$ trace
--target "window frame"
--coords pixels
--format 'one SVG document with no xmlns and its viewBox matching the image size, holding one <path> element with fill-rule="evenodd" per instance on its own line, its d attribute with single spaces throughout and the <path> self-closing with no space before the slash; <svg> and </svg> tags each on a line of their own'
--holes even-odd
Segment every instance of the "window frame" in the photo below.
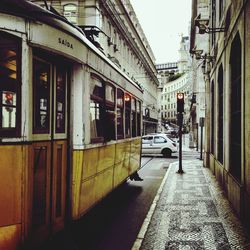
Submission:
<svg viewBox="0 0 250 250">
<path fill-rule="evenodd" d="M 116 127 L 117 139 L 120 140 L 118 139 L 123 139 L 125 138 L 125 134 L 124 129 L 125 128 L 124 119 L 125 110 L 124 105 L 125 101 L 124 103 L 124 92 L 121 88 L 117 88 L 116 93 L 116 101 L 117 99 L 116 106 Z M 122 120 L 121 129 L 119 131 L 121 130 L 122 132 L 122 134 L 118 133 L 118 121 L 117 123 L 118 117 L 118 109 L 121 109 L 121 122 Z M 120 92 L 121 93 L 121 97 L 118 97 L 118 93 Z M 122 100 L 122 104 L 119 103 L 119 100 Z"/>
<path fill-rule="evenodd" d="M 145 136 L 147 137 L 142 137 L 142 144 L 152 144 L 154 140 L 154 137 L 152 136 Z"/>
<path fill-rule="evenodd" d="M 142 104 L 140 100 L 137 100 L 136 105 L 136 109 L 137 125 L 136 123 L 137 131 L 137 136 L 141 136 L 142 132 L 142 123 L 141 125 L 142 117 Z"/>
<path fill-rule="evenodd" d="M 104 87 L 105 91 L 104 96 L 104 112 L 105 114 L 103 128 L 104 126 L 104 139 L 105 141 L 116 140 L 116 89 L 114 85 L 108 82 L 105 82 Z M 113 102 L 107 99 L 107 90 L 109 86 L 113 91 L 114 95 L 113 98 Z M 110 115 L 108 114 L 112 113 L 113 110 L 113 119 L 110 124 Z"/>
<path fill-rule="evenodd" d="M 63 16 L 70 22 L 74 24 L 77 24 L 78 22 L 78 8 L 76 4 L 72 3 L 66 3 L 68 4 L 64 4 L 63 7 Z M 69 10 L 67 10 L 67 7 L 72 7 L 70 6 L 75 7 L 75 11 Z M 64 15 L 67 13 L 69 15 Z M 72 20 L 75 19 L 75 21 Z"/>
<path fill-rule="evenodd" d="M 162 136 L 154 136 L 154 138 L 153 143 L 158 144 L 167 143 L 167 139 Z M 158 139 L 163 139 L 163 141 L 162 142 L 155 140 Z"/>
<path fill-rule="evenodd" d="M 21 39 L 12 35 L 4 33 L 5 32 L 0 32 L 0 36 L 1 36 L 5 39 L 11 41 L 11 45 L 7 47 L 10 49 L 12 45 L 13 46 L 16 52 L 16 76 L 14 89 L 16 92 L 16 103 L 15 107 L 14 105 L 12 106 L 16 108 L 16 114 L 15 119 L 16 119 L 14 128 L 3 128 L 2 125 L 2 118 L 3 106 L 7 106 L 3 104 L 2 95 L 2 91 L 6 91 L 1 85 L 0 88 L 0 137 L 3 138 L 11 138 L 20 137 L 21 135 L 21 98 L 22 100 L 21 91 L 21 70 L 22 66 L 21 64 L 22 52 Z"/>
<path fill-rule="evenodd" d="M 58 134 L 62 134 L 66 133 L 66 119 L 67 101 L 67 88 L 68 72 L 67 68 L 62 65 L 57 65 L 56 70 L 55 94 L 55 133 Z M 64 79 L 64 84 L 62 93 L 63 97 L 59 96 L 58 95 L 58 90 L 57 88 L 59 71 L 62 75 Z M 62 114 L 63 119 L 63 123 L 62 127 L 58 128 L 57 125 L 57 116 L 58 114 Z M 59 112 L 57 103 L 59 99 L 62 99 L 63 103 L 62 111 L 60 111 Z"/>
<path fill-rule="evenodd" d="M 124 98 L 124 104 L 125 110 L 124 114 L 125 118 L 125 138 L 131 138 L 132 133 L 131 128 L 131 103 L 132 95 L 130 93 L 126 92 L 125 91 Z M 127 102 L 127 106 L 126 104 Z M 128 114 L 128 118 L 127 116 Z M 128 119 L 128 123 L 127 121 Z"/>
<path fill-rule="evenodd" d="M 136 98 L 132 96 L 131 99 L 131 128 L 132 132 L 131 130 L 131 135 L 132 137 L 136 137 L 137 135 L 137 102 Z M 134 105 L 134 109 L 133 107 Z"/>
<path fill-rule="evenodd" d="M 33 117 L 32 122 L 33 134 L 50 134 L 51 126 L 51 87 L 52 83 L 51 74 L 51 64 L 48 62 L 34 56 L 32 62 L 33 74 L 32 87 L 33 103 L 32 101 Z M 48 123 L 46 128 L 40 128 L 36 126 L 36 115 L 38 114 L 36 105 L 36 101 L 37 95 L 36 96 L 35 73 L 35 61 L 39 62 L 40 63 L 46 64 L 46 68 L 47 66 L 49 70 L 48 73 L 48 96 L 47 111 Z"/>
<path fill-rule="evenodd" d="M 103 80 L 97 76 L 95 75 L 91 75 L 91 80 L 90 87 L 92 83 L 92 81 L 97 81 L 101 83 L 101 91 L 102 97 L 94 94 L 91 91 L 90 94 L 90 102 L 89 111 L 91 108 L 91 104 L 92 100 L 95 104 L 98 103 L 99 105 L 99 117 L 100 123 L 103 123 L 105 110 L 105 85 Z M 91 132 L 90 130 L 90 140 L 91 144 L 97 143 L 104 142 L 104 131 L 102 130 L 100 130 L 100 136 L 94 137 L 92 137 Z M 91 130 L 91 126 L 90 124 L 90 128 Z M 94 92 L 94 89 L 93 90 Z M 91 112 L 90 113 L 91 115 Z M 96 112 L 95 113 L 96 115 Z M 91 123 L 91 120 L 90 121 Z"/>
</svg>

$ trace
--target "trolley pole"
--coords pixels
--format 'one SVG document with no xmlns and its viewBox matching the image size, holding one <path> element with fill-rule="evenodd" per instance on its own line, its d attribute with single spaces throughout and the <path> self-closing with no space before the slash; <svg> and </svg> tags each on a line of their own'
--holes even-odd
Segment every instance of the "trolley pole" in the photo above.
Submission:
<svg viewBox="0 0 250 250">
<path fill-rule="evenodd" d="M 178 130 L 179 134 L 178 132 L 179 136 L 179 168 L 177 172 L 177 173 L 181 173 L 180 174 L 184 173 L 183 169 L 182 168 L 182 129 L 183 119 L 183 115 L 182 113 L 178 113 L 178 118 L 179 132 Z"/>
</svg>

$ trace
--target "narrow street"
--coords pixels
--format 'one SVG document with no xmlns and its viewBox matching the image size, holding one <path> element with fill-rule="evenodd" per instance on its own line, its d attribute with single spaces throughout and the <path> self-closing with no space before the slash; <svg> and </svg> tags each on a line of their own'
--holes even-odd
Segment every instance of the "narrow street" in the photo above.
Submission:
<svg viewBox="0 0 250 250">
<path fill-rule="evenodd" d="M 38 250 L 56 249 L 71 250 L 69 249 L 84 250 L 110 250 L 112 249 L 127 250 L 131 249 L 139 232 L 157 192 L 167 171 L 169 164 L 178 161 L 178 153 L 176 153 L 170 158 L 163 158 L 162 156 L 146 157 L 142 157 L 141 162 L 141 167 L 139 174 L 143 181 L 133 181 L 129 180 L 109 195 L 100 203 L 92 209 L 79 221 L 72 225 L 48 242 Z M 196 159 L 198 155 L 197 151 L 188 149 L 184 143 L 183 159 Z"/>
</svg>

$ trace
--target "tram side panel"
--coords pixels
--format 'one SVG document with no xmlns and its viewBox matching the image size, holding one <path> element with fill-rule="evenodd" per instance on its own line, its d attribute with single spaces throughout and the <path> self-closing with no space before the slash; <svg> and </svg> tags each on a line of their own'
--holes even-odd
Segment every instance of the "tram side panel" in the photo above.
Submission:
<svg viewBox="0 0 250 250">
<path fill-rule="evenodd" d="M 0 185 L 0 223 L 1 221 L 0 230 L 0 249 L 15 249 L 19 246 L 20 242 L 22 226 L 22 208 L 23 204 L 22 200 L 23 190 L 23 185 L 22 181 L 24 172 L 23 166 L 27 165 L 27 146 L 17 145 L 11 145 L 7 146 L 0 146 L 0 160 L 1 164 L 0 171 L 1 180 Z"/>
<path fill-rule="evenodd" d="M 90 100 L 90 90 L 91 76 L 90 69 L 84 66 L 84 71 L 81 72 L 82 76 L 74 76 L 79 80 L 73 80 L 72 93 L 71 92 L 72 102 L 72 131 L 72 165 L 72 202 L 71 206 L 72 210 L 72 219 L 78 219 L 83 215 L 95 204 L 102 199 L 116 187 L 128 178 L 127 177 L 138 169 L 140 165 L 140 138 L 130 138 L 119 140 L 115 140 L 110 143 L 103 143 L 91 144 L 90 132 L 91 128 L 90 121 L 90 108 L 89 104 Z M 105 67 L 107 76 L 113 75 L 114 78 L 116 74 L 106 66 Z M 99 65 L 101 65 L 95 57 L 91 58 Z"/>
</svg>

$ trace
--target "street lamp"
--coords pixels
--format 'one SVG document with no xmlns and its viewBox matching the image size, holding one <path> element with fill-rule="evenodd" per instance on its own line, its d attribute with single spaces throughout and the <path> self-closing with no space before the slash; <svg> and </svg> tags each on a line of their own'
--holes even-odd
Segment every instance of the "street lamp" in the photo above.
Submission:
<svg viewBox="0 0 250 250">
<path fill-rule="evenodd" d="M 195 55 L 195 59 L 198 60 L 203 60 L 201 67 L 201 69 L 204 75 L 207 74 L 209 74 L 211 71 L 211 63 L 214 61 L 215 57 L 216 56 L 212 56 L 206 53 L 205 54 L 201 54 L 203 53 L 203 50 L 196 50 L 196 48 L 195 48 L 193 49 L 192 49 L 191 53 Z"/>
<path fill-rule="evenodd" d="M 214 28 L 214 27 L 212 28 L 208 26 L 209 24 L 209 19 L 203 19 L 201 18 L 201 14 L 199 14 L 194 20 L 194 25 L 198 27 L 199 29 L 199 34 L 211 33 L 220 32 L 224 32 L 226 31 L 225 28 Z"/>
<path fill-rule="evenodd" d="M 177 114 L 179 129 L 179 168 L 177 172 L 177 173 L 181 174 L 185 173 L 184 172 L 182 168 L 182 128 L 183 122 L 184 104 L 184 93 L 182 92 L 178 92 L 177 95 Z"/>
</svg>

